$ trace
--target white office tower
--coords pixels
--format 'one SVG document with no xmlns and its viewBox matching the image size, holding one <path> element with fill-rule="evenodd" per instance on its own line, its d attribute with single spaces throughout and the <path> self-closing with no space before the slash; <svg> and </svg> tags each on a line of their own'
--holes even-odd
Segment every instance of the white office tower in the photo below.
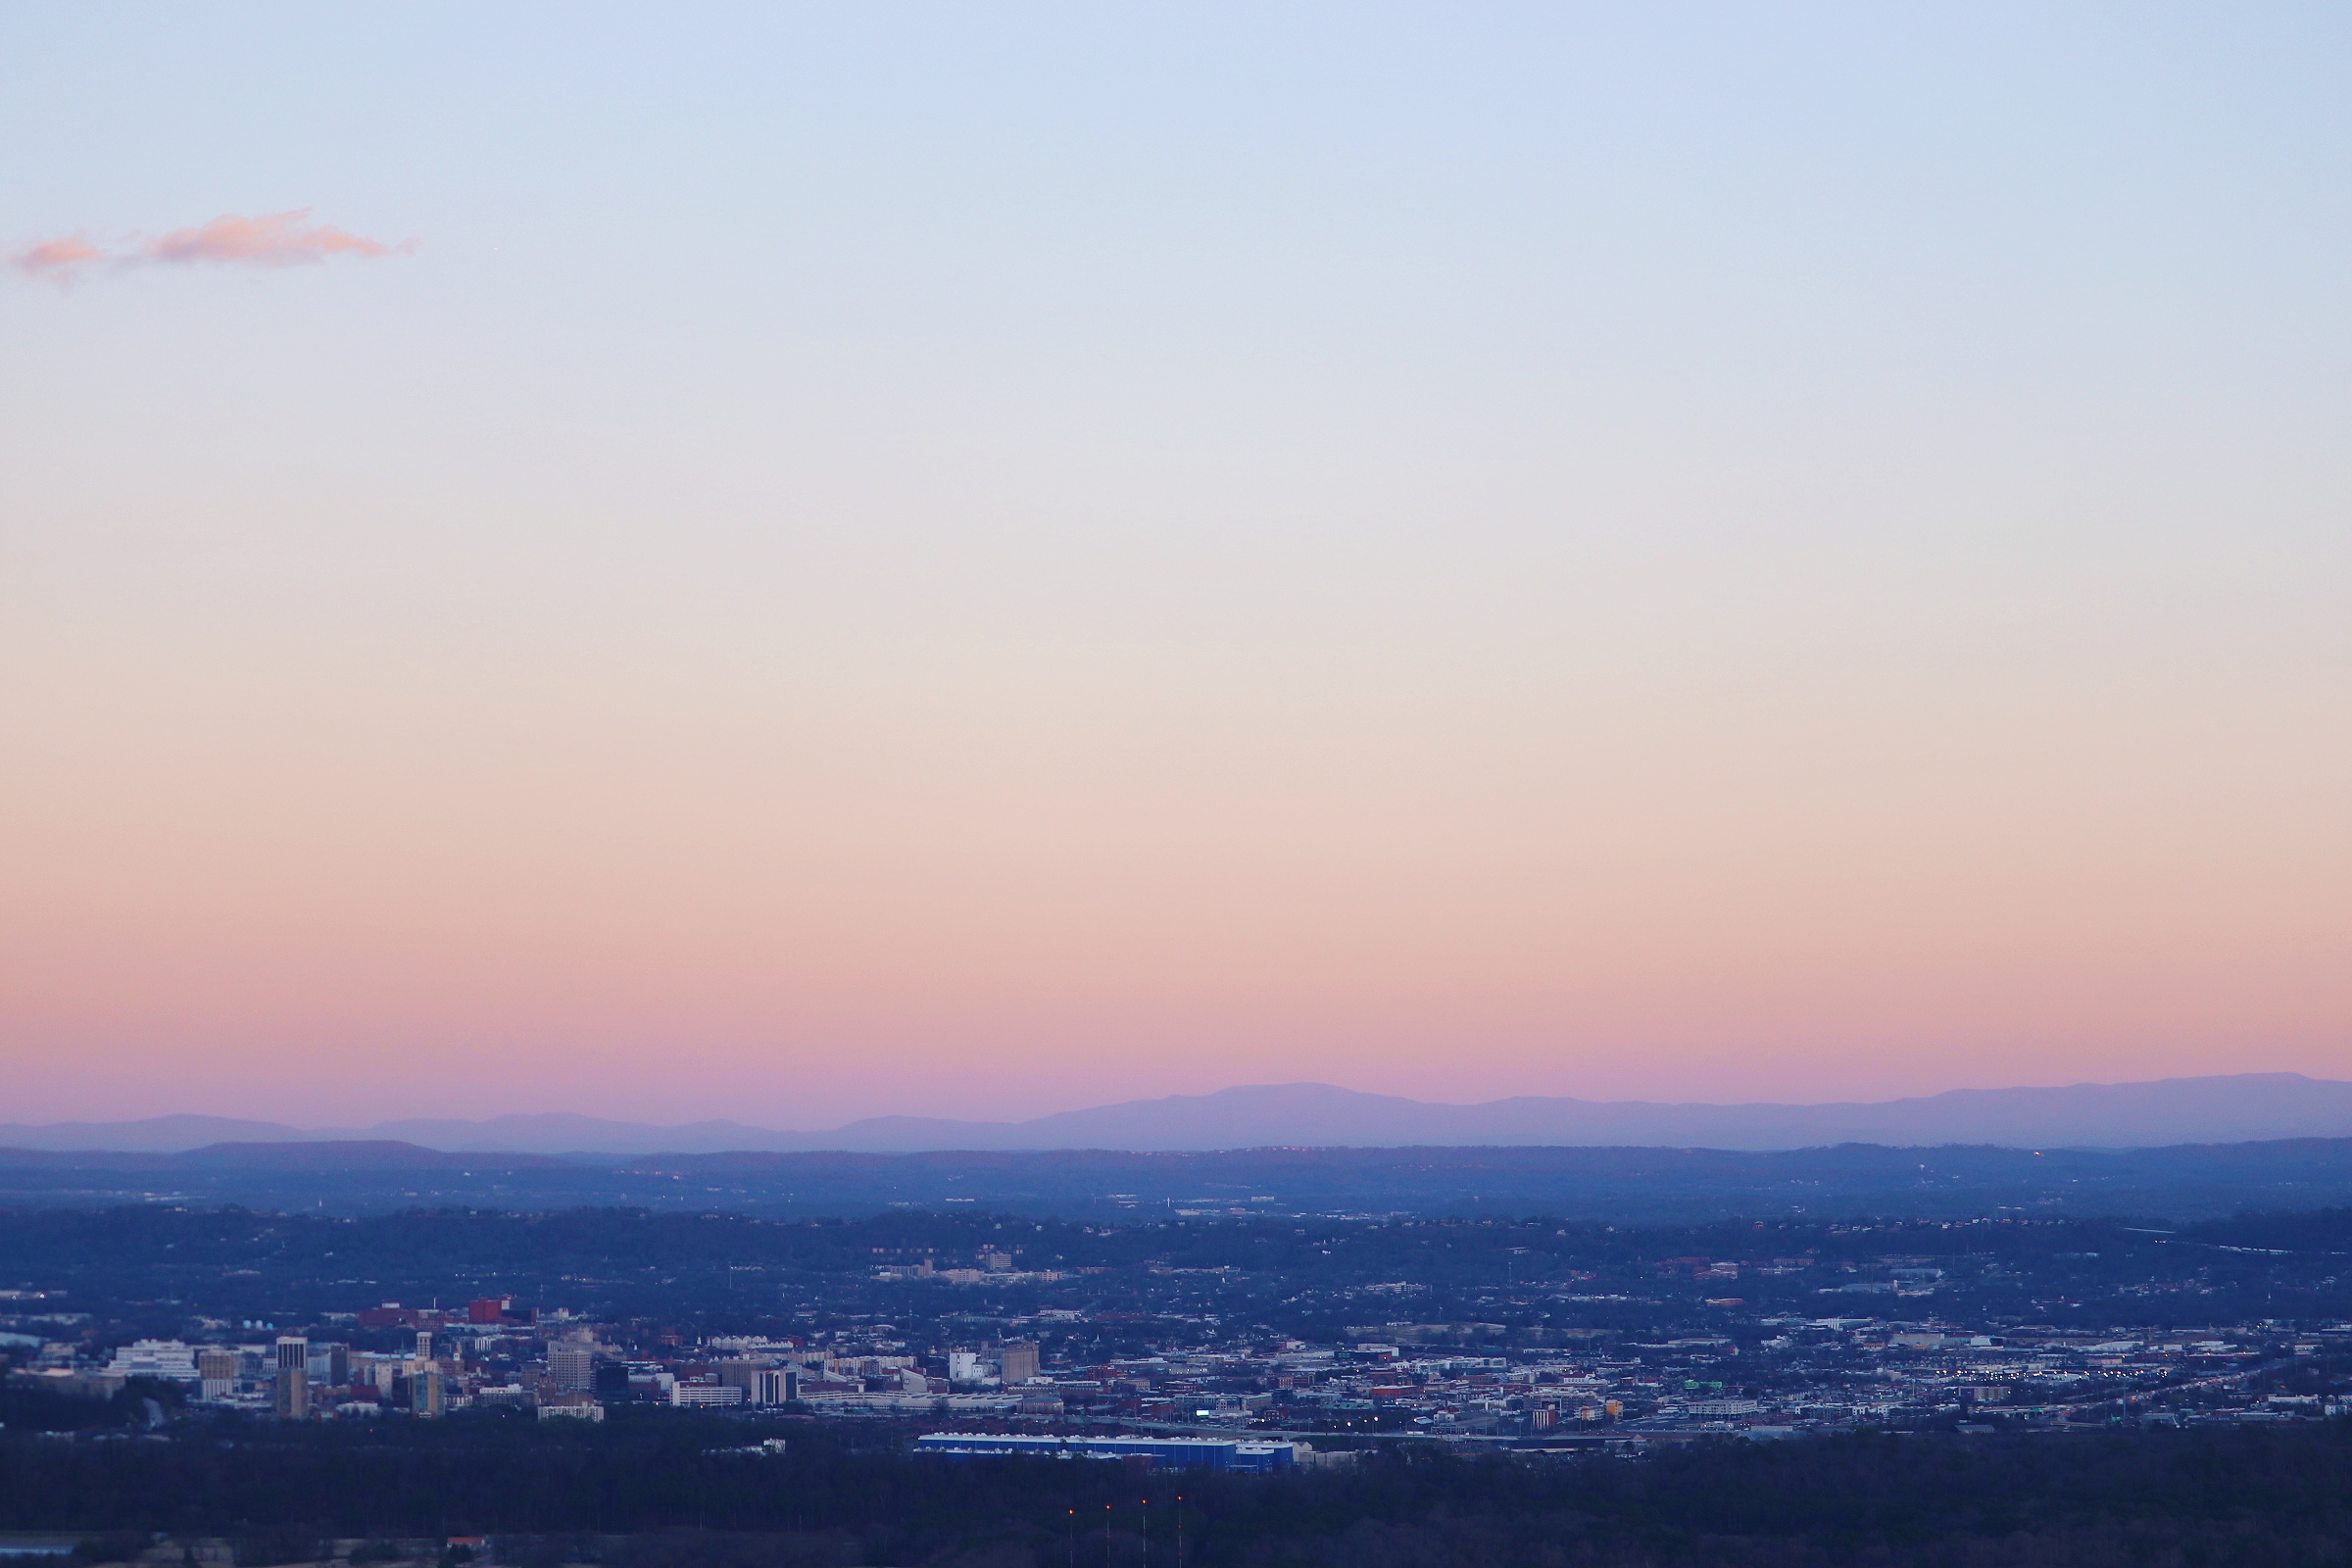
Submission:
<svg viewBox="0 0 2352 1568">
<path fill-rule="evenodd" d="M 709 1406 L 741 1404 L 746 1402 L 746 1391 L 741 1387 L 730 1385 L 674 1383 L 668 1392 L 672 1406 Z"/>
<path fill-rule="evenodd" d="M 117 1348 L 106 1371 L 112 1376 L 156 1378 L 179 1382 L 199 1381 L 195 1348 L 178 1341 L 138 1340 L 129 1346 Z"/>
</svg>

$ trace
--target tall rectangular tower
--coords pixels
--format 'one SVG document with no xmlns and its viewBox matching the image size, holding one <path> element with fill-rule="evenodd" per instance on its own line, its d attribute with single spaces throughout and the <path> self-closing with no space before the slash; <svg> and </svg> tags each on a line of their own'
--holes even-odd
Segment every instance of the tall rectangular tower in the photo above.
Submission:
<svg viewBox="0 0 2352 1568">
<path fill-rule="evenodd" d="M 306 1338 L 299 1336 L 280 1336 L 275 1345 L 276 1372 L 275 1395 L 275 1412 L 281 1419 L 304 1420 L 310 1412 L 308 1380 L 309 1345 Z"/>
<path fill-rule="evenodd" d="M 551 1345 L 548 1350 L 550 1379 L 559 1391 L 568 1392 L 585 1391 L 593 1386 L 594 1348 L 590 1342 L 566 1339 Z"/>
</svg>

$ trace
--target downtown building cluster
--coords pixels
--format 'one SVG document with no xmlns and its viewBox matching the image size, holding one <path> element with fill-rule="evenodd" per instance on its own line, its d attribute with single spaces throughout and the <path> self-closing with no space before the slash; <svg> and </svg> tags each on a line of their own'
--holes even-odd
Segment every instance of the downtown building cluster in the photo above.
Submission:
<svg viewBox="0 0 2352 1568">
<path fill-rule="evenodd" d="M 145 1379 L 178 1386 L 188 1403 L 297 1421 L 441 1417 L 459 1411 L 511 1405 L 549 1419 L 599 1419 L 618 1404 L 947 1423 L 937 1450 L 995 1451 L 972 1434 L 1120 1432 L 1173 1441 L 1400 1435 L 1539 1446 L 1638 1446 L 1722 1433 L 1767 1439 L 1854 1426 L 2062 1426 L 2091 1412 L 2147 1425 L 2300 1420 L 2352 1412 L 2352 1392 L 2262 1392 L 2287 1372 L 2352 1356 L 2352 1323 L 2284 1338 L 2264 1324 L 2134 1336 L 1979 1328 L 1931 1316 L 1761 1318 L 1746 1335 L 1591 1334 L 1569 1348 L 1467 1344 L 1494 1325 L 1390 1322 L 1382 1340 L 1188 1343 L 1091 1360 L 1084 1353 L 1088 1314 L 1068 1307 L 1004 1322 L 1014 1334 L 959 1346 L 912 1346 L 885 1322 L 780 1337 L 713 1336 L 698 1341 L 648 1327 L 515 1311 L 511 1300 L 478 1299 L 460 1313 L 383 1305 L 349 1317 L 380 1347 L 366 1349 L 332 1337 L 335 1322 L 257 1337 L 224 1333 L 215 1342 L 143 1339 L 106 1348 L 58 1340 L 17 1354 L 12 1379 L 61 1392 L 105 1397 Z"/>
<path fill-rule="evenodd" d="M 831 1247 L 825 1266 L 779 1268 L 735 1244 L 697 1247 L 697 1265 L 662 1264 L 621 1309 L 592 1297 L 536 1311 L 502 1294 L 451 1308 L 381 1301 L 354 1310 L 288 1309 L 273 1318 L 180 1317 L 176 1336 L 132 1330 L 130 1314 L 72 1311 L 28 1289 L 0 1304 L 0 1344 L 18 1383 L 105 1397 L 148 1379 L 174 1387 L 174 1401 L 293 1421 L 439 1417 L 488 1408 L 592 1422 L 628 1406 L 899 1423 L 938 1432 L 1300 1442 L 1405 1437 L 1542 1447 L 1639 1446 L 1726 1433 L 1767 1438 L 1857 1427 L 1970 1429 L 2296 1421 L 2338 1412 L 2352 1387 L 2352 1323 L 2322 1315 L 2184 1319 L 2192 1302 L 2231 1300 L 2330 1300 L 2334 1255 L 2175 1242 L 2173 1234 L 2017 1221 L 1787 1228 L 1753 1255 L 1674 1255 L 1533 1223 L 1339 1220 L 1332 1222 L 1064 1230 L 1050 1243 L 1013 1220 L 952 1222 L 891 1222 L 915 1232 L 737 1228 L 748 1242 L 782 1235 Z M 282 1299 L 240 1264 L 233 1269 L 244 1301 Z M 1882 1239 L 1939 1250 L 1884 1251 Z"/>
</svg>

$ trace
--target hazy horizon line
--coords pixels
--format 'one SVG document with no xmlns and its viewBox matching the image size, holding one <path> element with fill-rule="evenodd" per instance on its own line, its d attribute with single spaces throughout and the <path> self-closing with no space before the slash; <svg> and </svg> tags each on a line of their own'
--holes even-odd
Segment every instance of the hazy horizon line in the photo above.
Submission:
<svg viewBox="0 0 2352 1568">
<path fill-rule="evenodd" d="M 181 1109 L 138 1115 L 81 1114 L 0 1123 L 31 1130 L 70 1126 L 136 1125 L 184 1118 L 246 1123 L 302 1132 L 349 1133 L 416 1123 L 482 1125 L 508 1120 L 564 1118 L 670 1131 L 729 1125 L 762 1133 L 791 1134 L 836 1131 L 873 1122 L 927 1122 L 978 1126 L 1017 1126 L 1054 1117 L 1173 1102 L 1208 1100 L 1250 1092 L 1311 1089 L 1440 1109 L 1475 1109 L 1527 1101 L 1550 1101 L 1593 1106 L 1649 1106 L 1690 1109 L 1788 1108 L 1807 1109 L 1893 1104 L 1956 1095 L 2124 1088 L 2224 1079 L 2293 1078 L 2309 1082 L 2352 1085 L 2352 1078 L 2324 1078 L 2292 1069 L 2247 1069 L 2228 1072 L 2176 1074 L 2140 1079 L 2076 1079 L 2064 1082 L 1966 1084 L 1916 1093 L 1822 1100 L 1675 1100 L 1633 1097 L 1600 1099 L 1569 1094 L 1517 1093 L 1470 1101 L 1448 1101 L 1361 1089 L 1317 1078 L 1232 1084 L 1213 1090 L 1150 1095 L 1095 1102 L 1023 1115 L 959 1116 L 908 1111 L 887 1111 L 819 1118 L 792 1125 L 743 1120 L 740 1115 L 692 1115 L 673 1120 L 572 1109 L 499 1110 L 470 1115 L 418 1113 L 387 1115 L 373 1120 L 300 1121 L 234 1111 Z"/>
</svg>

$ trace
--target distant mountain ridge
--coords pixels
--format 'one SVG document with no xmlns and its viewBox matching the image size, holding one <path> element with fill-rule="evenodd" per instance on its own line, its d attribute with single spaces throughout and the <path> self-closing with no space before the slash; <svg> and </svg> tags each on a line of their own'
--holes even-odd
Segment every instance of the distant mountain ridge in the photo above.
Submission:
<svg viewBox="0 0 2352 1568">
<path fill-rule="evenodd" d="M 1705 1148 L 1766 1152 L 1860 1142 L 1900 1147 L 1962 1144 L 2117 1149 L 2352 1135 L 2352 1083 L 2290 1073 L 2249 1073 L 2129 1083 L 1958 1091 L 1878 1102 L 1704 1104 L 1518 1097 L 1472 1104 L 1433 1103 L 1311 1083 L 1235 1087 L 1211 1094 L 1128 1102 L 1008 1123 L 903 1116 L 866 1118 L 827 1131 L 784 1131 L 717 1119 L 667 1127 L 564 1113 L 499 1116 L 482 1120 L 408 1119 L 355 1129 L 301 1129 L 270 1122 L 182 1114 L 136 1121 L 0 1125 L 0 1144 L 25 1150 L 181 1152 L 220 1144 L 397 1142 L 449 1152 L 640 1155 L 653 1153 L 1101 1150 L 1182 1152 L 1283 1147 L 1350 1148 L 1514 1146 Z"/>
<path fill-rule="evenodd" d="M 54 1150 L 0 1147 L 0 1168 L 186 1171 L 202 1169 L 318 1173 L 347 1171 L 504 1171 L 564 1169 L 571 1163 L 551 1155 L 509 1152 L 458 1152 L 433 1150 L 399 1141 L 351 1139 L 302 1142 L 282 1141 L 223 1142 L 179 1152 L 101 1150 Z"/>
<path fill-rule="evenodd" d="M 1437 1146 L 1340 1149 L 1265 1148 L 1218 1152 L 745 1152 L 571 1157 L 436 1152 L 389 1141 L 230 1144 L 180 1152 L 0 1150 L 0 1206 L 12 1211 L 167 1202 L 318 1214 L 479 1208 L 518 1211 L 641 1208 L 808 1218 L 917 1209 L 1110 1220 L 1322 1214 L 1553 1215 L 1584 1220 L 1684 1222 L 1775 1216 L 1961 1218 L 2029 1213 L 2178 1218 L 2352 1204 L 2352 1137 L 2109 1150 L 1848 1144 L 1766 1152 L 1688 1147 Z"/>
</svg>

